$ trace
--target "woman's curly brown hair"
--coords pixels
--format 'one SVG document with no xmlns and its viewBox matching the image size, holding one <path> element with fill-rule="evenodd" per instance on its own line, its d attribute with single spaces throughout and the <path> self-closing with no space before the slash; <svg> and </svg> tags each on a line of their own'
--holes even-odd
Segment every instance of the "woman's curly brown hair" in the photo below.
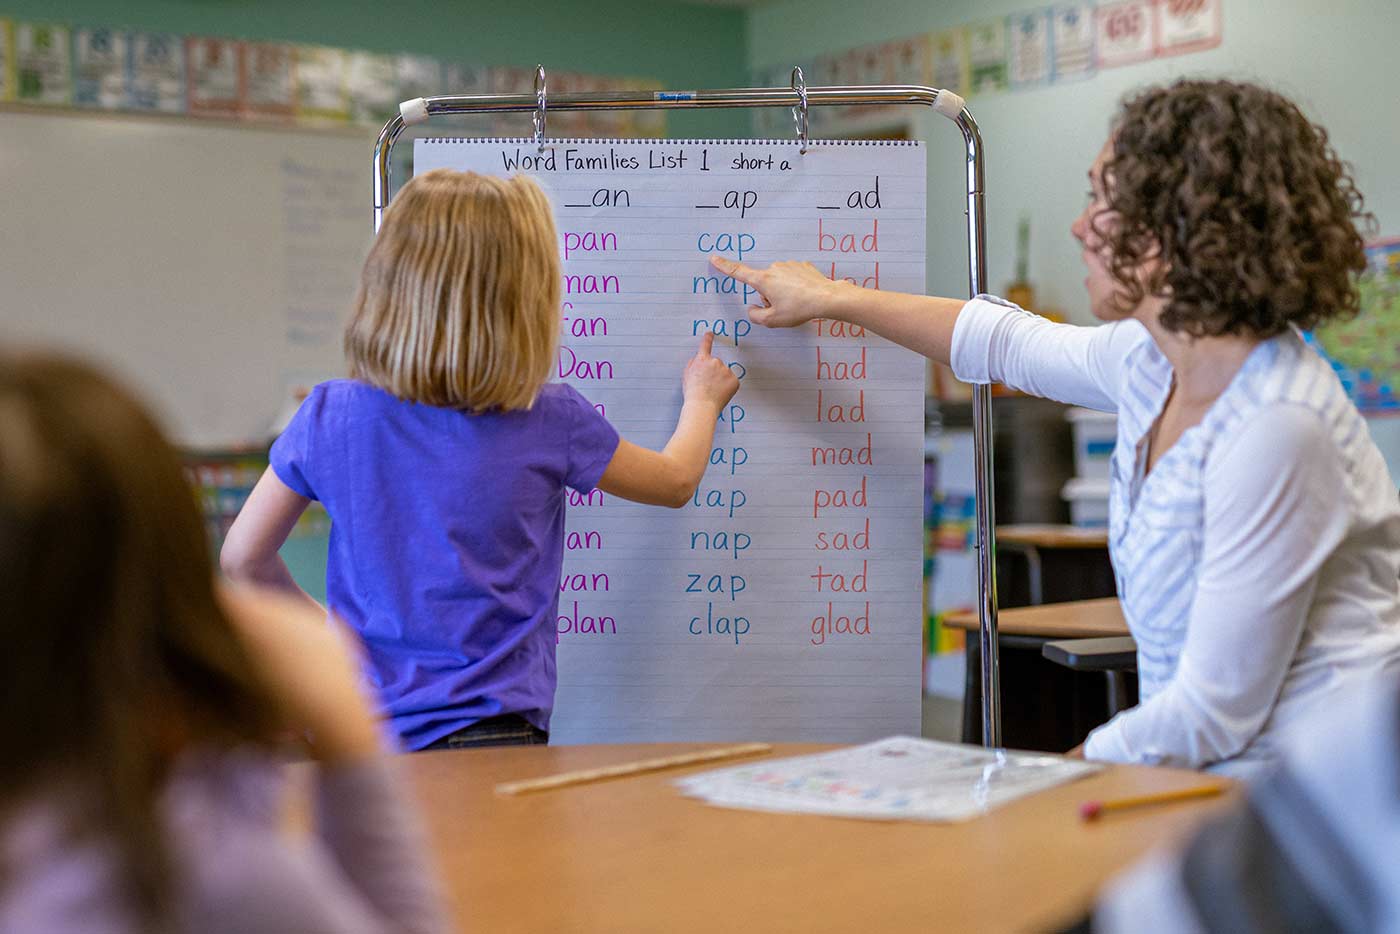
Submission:
<svg viewBox="0 0 1400 934">
<path fill-rule="evenodd" d="M 1134 307 L 1148 291 L 1168 300 L 1159 320 L 1166 329 L 1198 337 L 1231 334 L 1270 337 L 1294 326 L 1309 331 L 1328 319 L 1354 317 L 1360 306 L 1353 274 L 1365 269 L 1364 242 L 1357 223 L 1372 224 L 1347 165 L 1338 159 L 1323 128 L 1310 122 L 1293 103 L 1278 94 L 1247 82 L 1181 80 L 1167 87 L 1150 88 L 1123 102 L 1103 170 L 1109 212 L 1117 213 L 1118 223 L 1095 228 L 1110 252 L 1109 269 L 1123 290 L 1119 298 Z M 1144 286 L 1133 273 L 1143 261 L 1160 255 L 1162 271 Z"/>
</svg>

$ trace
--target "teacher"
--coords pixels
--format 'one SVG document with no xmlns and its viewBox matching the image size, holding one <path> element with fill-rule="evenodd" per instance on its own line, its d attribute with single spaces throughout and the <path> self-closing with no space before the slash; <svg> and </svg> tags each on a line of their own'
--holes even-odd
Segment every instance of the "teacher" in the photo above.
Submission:
<svg viewBox="0 0 1400 934">
<path fill-rule="evenodd" d="M 1139 93 L 1121 105 L 1108 140 L 1089 171 L 1088 203 L 1070 231 L 1081 244 L 1091 310 L 1104 327 L 1053 324 L 992 296 L 964 300 L 871 291 L 828 279 L 807 263 L 779 262 L 763 270 L 716 258 L 718 269 L 756 288 L 766 304 L 748 309 L 753 322 L 787 328 L 821 317 L 856 324 L 951 367 L 965 382 L 999 382 L 1029 393 L 1119 415 L 1110 492 L 1110 548 L 1124 614 L 1137 644 L 1141 703 L 1098 728 L 1075 753 L 1099 760 L 1198 767 L 1245 775 L 1274 759 L 1280 735 L 1295 721 L 1376 673 L 1400 671 L 1400 502 L 1384 461 L 1335 374 L 1299 333 L 1359 311 L 1353 275 L 1364 268 L 1361 197 L 1323 131 L 1280 95 L 1254 85 L 1222 81 L 1183 81 Z"/>
</svg>

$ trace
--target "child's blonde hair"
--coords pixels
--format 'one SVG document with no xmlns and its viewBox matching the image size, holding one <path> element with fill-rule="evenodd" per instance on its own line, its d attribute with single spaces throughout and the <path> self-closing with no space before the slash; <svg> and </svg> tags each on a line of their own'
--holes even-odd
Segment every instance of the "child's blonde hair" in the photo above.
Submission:
<svg viewBox="0 0 1400 934">
<path fill-rule="evenodd" d="M 480 412 L 529 408 L 554 366 L 561 323 L 561 277 L 556 230 L 548 200 L 535 182 L 523 174 L 506 179 L 438 168 L 412 178 L 391 202 L 367 258 L 344 341 L 351 375 L 410 401 Z"/>
</svg>

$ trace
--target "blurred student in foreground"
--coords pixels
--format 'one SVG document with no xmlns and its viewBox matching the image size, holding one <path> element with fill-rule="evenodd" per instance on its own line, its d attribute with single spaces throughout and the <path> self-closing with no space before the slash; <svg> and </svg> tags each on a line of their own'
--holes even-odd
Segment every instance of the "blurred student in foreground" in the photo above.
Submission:
<svg viewBox="0 0 1400 934">
<path fill-rule="evenodd" d="M 1291 737 L 1281 767 L 1252 785 L 1241 805 L 1211 821 L 1182 848 L 1152 856 L 1108 887 L 1087 930 L 1138 934 L 1204 932 L 1243 934 L 1286 932 L 1363 932 L 1377 934 L 1400 932 L 1400 681 L 1382 681 L 1305 724 Z"/>
<path fill-rule="evenodd" d="M 118 387 L 82 364 L 48 357 L 0 358 L 0 634 L 6 647 L 0 666 L 0 932 L 368 932 L 438 933 L 447 929 L 416 829 L 386 761 L 377 724 L 357 686 L 356 667 L 341 633 L 313 610 L 251 591 L 218 591 L 200 518 L 176 455 L 144 410 Z M 290 731 L 305 734 L 316 769 L 317 820 L 310 846 L 283 833 L 275 746 Z"/>
</svg>

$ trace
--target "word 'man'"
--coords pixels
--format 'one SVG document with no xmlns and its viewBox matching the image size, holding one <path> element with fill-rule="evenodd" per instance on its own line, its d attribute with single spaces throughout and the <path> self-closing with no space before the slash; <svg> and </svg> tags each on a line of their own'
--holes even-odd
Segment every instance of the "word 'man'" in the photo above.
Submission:
<svg viewBox="0 0 1400 934">
<path fill-rule="evenodd" d="M 615 275 L 578 275 L 570 274 L 564 276 L 565 294 L 603 294 L 620 293 L 619 278 Z"/>
</svg>

